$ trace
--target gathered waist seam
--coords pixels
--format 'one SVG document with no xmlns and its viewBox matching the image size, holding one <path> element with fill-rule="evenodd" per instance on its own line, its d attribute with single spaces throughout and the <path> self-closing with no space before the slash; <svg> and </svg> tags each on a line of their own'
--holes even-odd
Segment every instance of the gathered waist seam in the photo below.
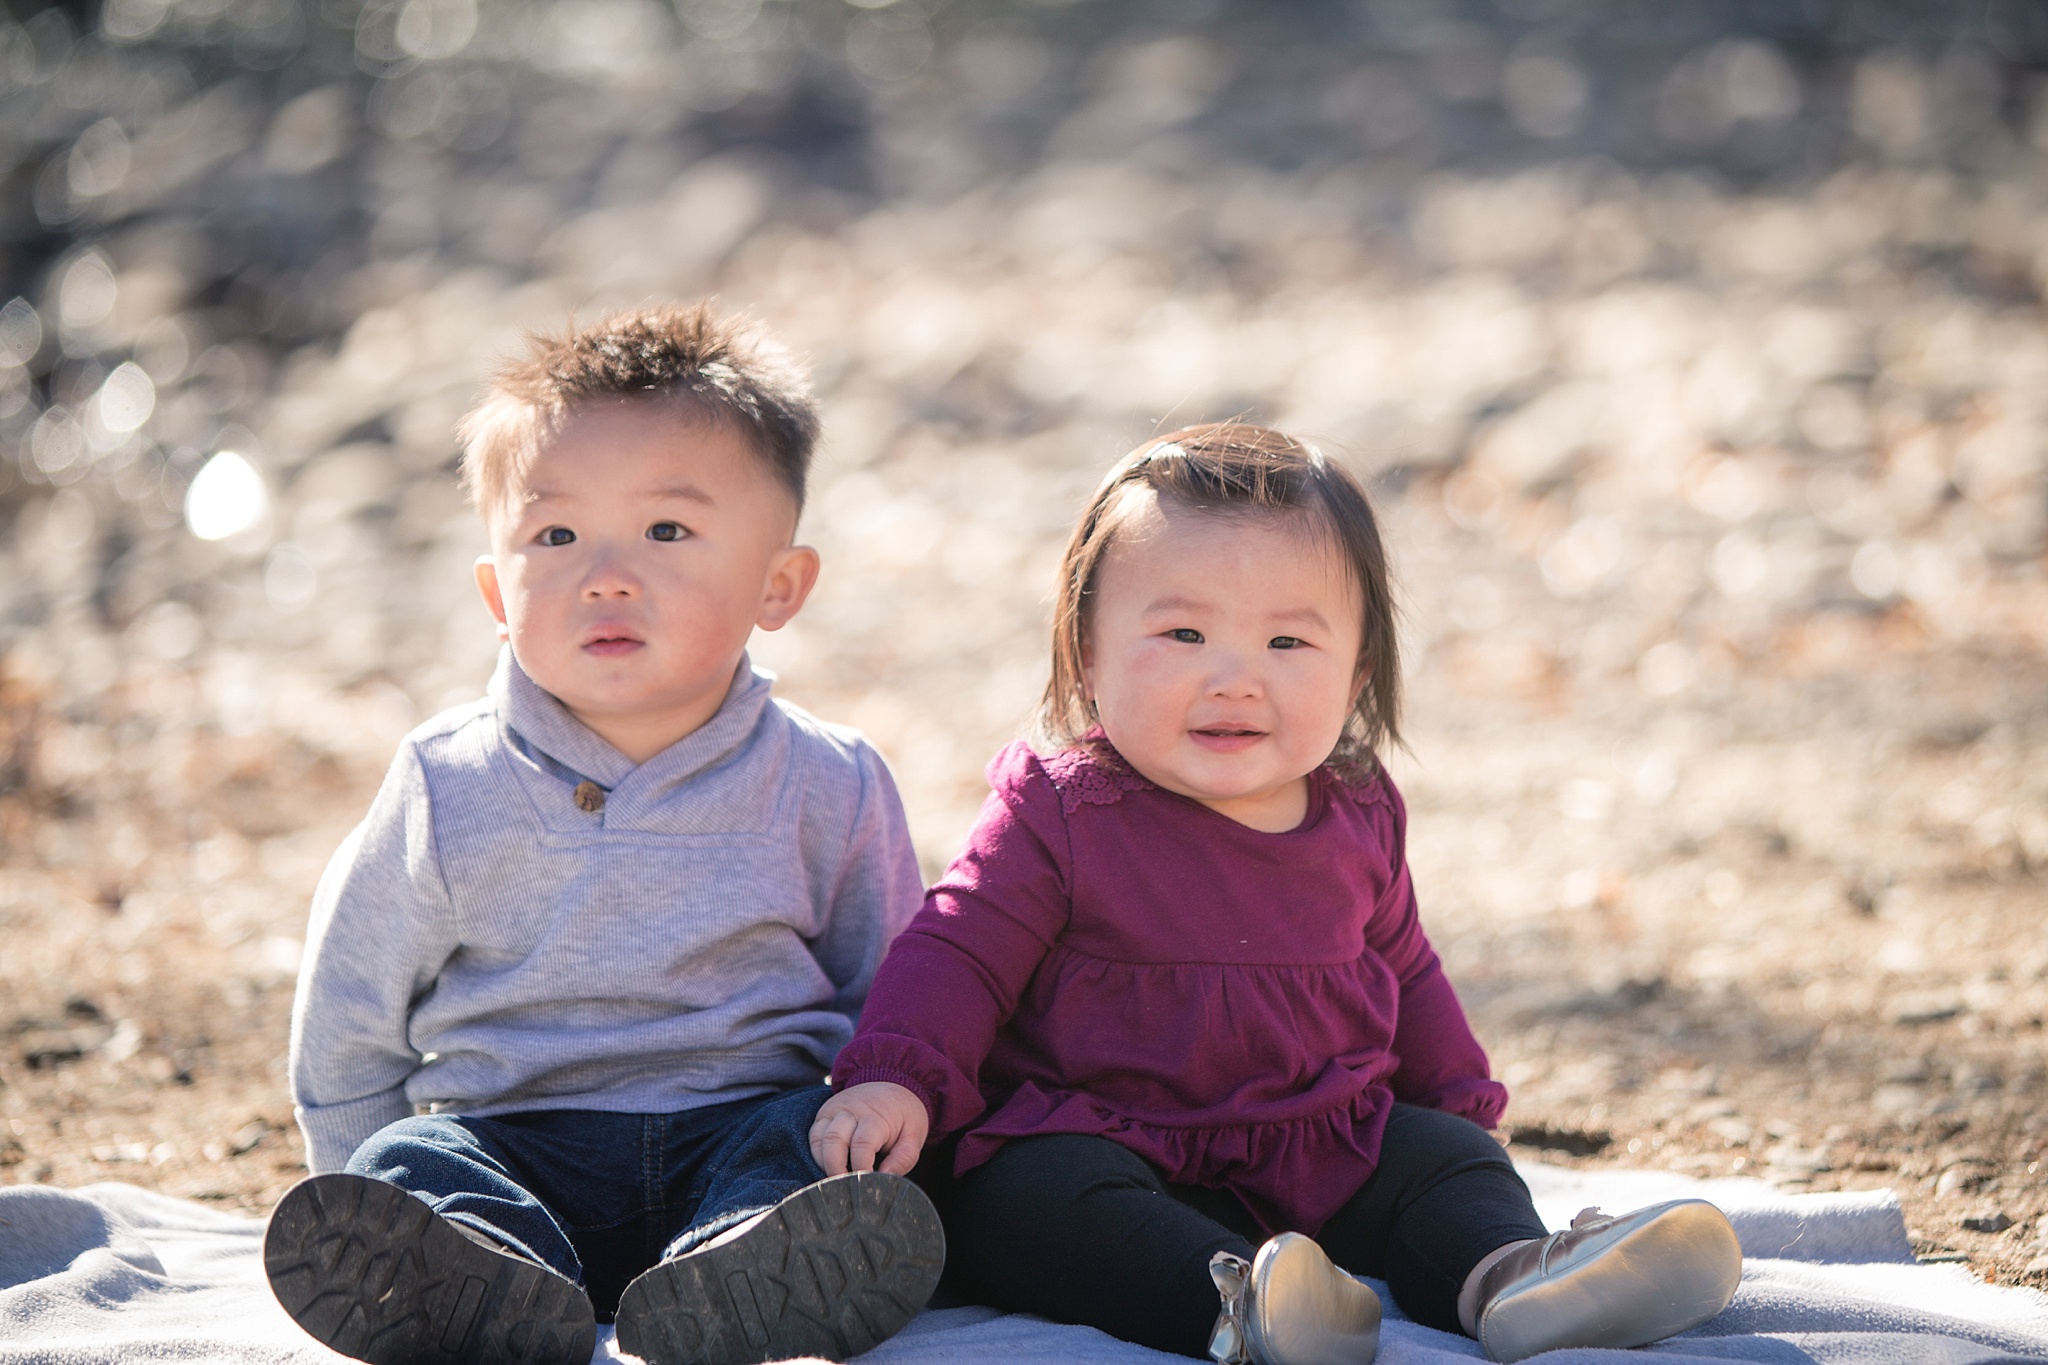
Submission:
<svg viewBox="0 0 2048 1365">
<path fill-rule="evenodd" d="M 1330 961 L 1255 962 L 1195 959 L 1126 959 L 1110 957 L 1080 949 L 1067 942 L 1055 940 L 1047 956 L 1062 955 L 1108 966 L 1152 969 L 1182 967 L 1242 968 L 1260 970 L 1297 970 L 1306 969 L 1325 970 L 1353 966 L 1368 959 L 1384 961 L 1369 947 L 1352 957 Z"/>
<path fill-rule="evenodd" d="M 1373 1083 L 1360 1088 L 1349 1096 L 1312 1113 L 1288 1118 L 1246 1120 L 1241 1122 L 1175 1124 L 1170 1122 L 1135 1117 L 1086 1092 L 1062 1091 L 1039 1091 L 1054 1103 L 1049 1108 L 1056 1109 L 1066 1102 L 1077 1099 L 1126 1125 L 1166 1133 L 1235 1132 L 1256 1129 L 1283 1128 L 1326 1121 L 1339 1112 L 1354 1110 L 1359 1099 L 1376 1090 L 1385 1091 L 1391 1103 L 1393 1093 L 1384 1085 Z M 1015 1097 L 1014 1092 L 999 1105 L 992 1107 L 990 1122 L 969 1127 L 969 1133 L 990 1131 Z"/>
</svg>

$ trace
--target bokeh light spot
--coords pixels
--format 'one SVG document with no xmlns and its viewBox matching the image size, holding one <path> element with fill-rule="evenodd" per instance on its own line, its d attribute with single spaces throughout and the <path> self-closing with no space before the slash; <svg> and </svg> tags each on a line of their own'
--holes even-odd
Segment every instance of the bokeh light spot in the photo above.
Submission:
<svg viewBox="0 0 2048 1365">
<path fill-rule="evenodd" d="M 184 509 L 185 519 L 191 532 L 201 540 L 220 541 L 257 525 L 268 509 L 268 495 L 261 475 L 246 457 L 233 451 L 221 451 L 203 466 L 187 492 Z"/>
<path fill-rule="evenodd" d="M 98 396 L 99 421 L 110 432 L 125 433 L 137 430 L 148 420 L 154 410 L 156 393 L 154 383 L 142 367 L 131 361 L 118 366 L 104 383 Z"/>
<path fill-rule="evenodd" d="M 0 368 L 14 368 L 27 364 L 40 350 L 43 337 L 42 323 L 35 309 L 25 299 L 17 297 L 0 307 Z"/>
</svg>

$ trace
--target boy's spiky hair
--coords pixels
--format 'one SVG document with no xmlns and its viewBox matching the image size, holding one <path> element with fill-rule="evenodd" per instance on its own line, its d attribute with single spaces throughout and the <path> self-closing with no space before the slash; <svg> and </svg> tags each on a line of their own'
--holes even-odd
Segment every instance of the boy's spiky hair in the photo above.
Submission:
<svg viewBox="0 0 2048 1365">
<path fill-rule="evenodd" d="M 625 312 L 559 335 L 529 334 L 530 354 L 498 371 L 486 396 L 460 423 L 463 487 L 486 516 L 502 509 L 514 483 L 544 441 L 580 406 L 650 399 L 674 404 L 691 416 L 728 425 L 746 437 L 801 508 L 820 423 L 807 376 L 790 352 L 750 321 L 702 304 Z"/>
</svg>

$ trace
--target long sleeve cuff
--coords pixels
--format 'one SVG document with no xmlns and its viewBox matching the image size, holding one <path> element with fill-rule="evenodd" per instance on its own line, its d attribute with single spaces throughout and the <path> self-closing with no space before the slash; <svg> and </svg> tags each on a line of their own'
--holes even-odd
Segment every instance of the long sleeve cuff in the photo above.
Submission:
<svg viewBox="0 0 2048 1365">
<path fill-rule="evenodd" d="M 908 1073 L 890 1067 L 877 1065 L 862 1067 L 845 1073 L 835 1069 L 832 1079 L 834 1089 L 842 1091 L 858 1085 L 870 1083 L 890 1083 L 908 1090 L 917 1097 L 925 1109 L 933 1132 L 937 1132 L 937 1107 L 932 1096 L 918 1079 Z"/>
<path fill-rule="evenodd" d="M 340 1171 L 362 1143 L 387 1125 L 413 1116 L 413 1107 L 400 1087 L 352 1101 L 316 1106 L 301 1104 L 294 1111 L 306 1141 L 308 1169 L 315 1175 Z"/>
<path fill-rule="evenodd" d="M 986 1108 L 975 1082 L 940 1052 L 913 1038 L 883 1033 L 860 1034 L 841 1051 L 833 1069 L 833 1082 L 837 1089 L 871 1081 L 890 1081 L 914 1092 L 926 1106 L 934 1138 L 957 1132 Z"/>
</svg>

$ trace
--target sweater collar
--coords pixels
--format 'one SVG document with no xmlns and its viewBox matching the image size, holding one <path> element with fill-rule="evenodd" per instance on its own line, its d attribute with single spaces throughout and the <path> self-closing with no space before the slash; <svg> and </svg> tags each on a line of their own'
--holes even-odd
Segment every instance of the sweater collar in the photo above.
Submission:
<svg viewBox="0 0 2048 1365">
<path fill-rule="evenodd" d="M 557 698 L 541 687 L 525 672 L 508 646 L 503 647 L 488 692 L 509 726 L 525 741 L 561 765 L 611 791 L 636 773 L 660 785 L 680 782 L 720 762 L 746 743 L 769 700 L 774 674 L 754 667 L 743 652 L 719 710 L 702 726 L 638 765 L 574 716 Z"/>
</svg>

